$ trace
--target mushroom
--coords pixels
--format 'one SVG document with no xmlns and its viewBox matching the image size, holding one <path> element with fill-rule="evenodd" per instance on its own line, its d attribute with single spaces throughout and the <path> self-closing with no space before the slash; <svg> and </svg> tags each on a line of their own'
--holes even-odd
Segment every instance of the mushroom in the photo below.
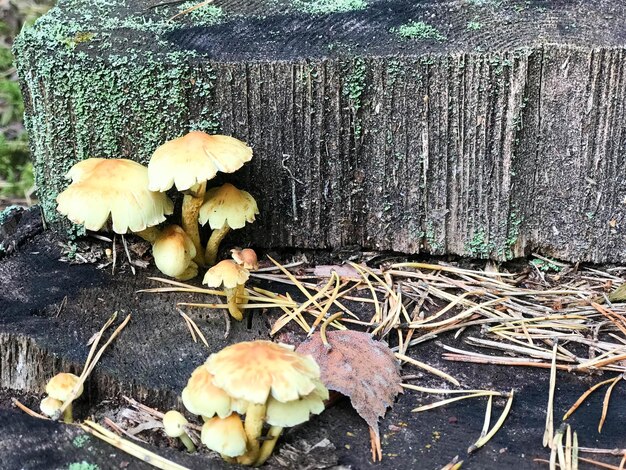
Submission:
<svg viewBox="0 0 626 470">
<path fill-rule="evenodd" d="M 249 272 L 243 267 L 230 260 L 224 260 L 219 263 L 208 270 L 202 282 L 210 287 L 218 287 L 223 286 L 227 299 L 228 309 L 231 315 L 237 320 L 242 320 L 243 315 L 239 307 L 239 301 L 238 297 L 249 277 Z"/>
<path fill-rule="evenodd" d="M 171 410 L 164 414 L 163 421 L 164 431 L 169 437 L 180 438 L 181 441 L 185 446 L 189 452 L 196 452 L 196 447 L 186 432 L 185 427 L 188 423 L 187 419 L 179 412 L 175 410 Z"/>
<path fill-rule="evenodd" d="M 180 280 L 188 280 L 196 276 L 198 272 L 198 265 L 192 260 L 196 253 L 196 249 L 192 241 L 182 228 L 176 225 L 171 225 L 162 230 L 153 245 L 153 253 L 156 266 L 162 273 Z"/>
<path fill-rule="evenodd" d="M 258 270 L 259 267 L 258 260 L 256 253 L 253 249 L 247 248 L 242 250 L 234 249 L 231 250 L 231 255 L 234 261 L 249 271 Z M 243 285 L 238 286 L 237 293 L 238 305 L 244 305 L 248 303 L 248 299 L 245 295 L 245 286 Z"/>
<path fill-rule="evenodd" d="M 266 341 L 254 341 L 238 343 L 210 356 L 205 364 L 209 373 L 213 375 L 212 384 L 225 392 L 234 400 L 246 402 L 245 430 L 248 444 L 247 451 L 243 456 L 239 457 L 238 462 L 245 465 L 261 465 L 270 454 L 283 427 L 307 421 L 310 413 L 320 413 L 324 408 L 323 401 L 328 398 L 328 392 L 320 380 L 320 369 L 312 357 L 298 354 L 289 347 Z M 259 442 L 265 421 L 272 425 L 269 436 L 273 442 L 266 444 L 260 449 Z"/>
<path fill-rule="evenodd" d="M 231 249 L 231 255 L 234 261 L 238 264 L 242 266 L 250 271 L 259 270 L 258 258 L 256 252 L 250 248 L 240 250 L 238 249 Z"/>
<path fill-rule="evenodd" d="M 81 383 L 74 395 L 72 394 L 73 390 L 79 383 L 79 377 L 70 373 L 59 373 L 49 380 L 46 386 L 46 393 L 52 398 L 58 400 L 63 404 L 70 399 L 77 399 L 83 392 L 83 386 Z M 72 412 L 72 403 L 69 403 L 66 408 L 63 417 L 65 423 L 73 423 Z"/>
<path fill-rule="evenodd" d="M 200 131 L 192 131 L 184 136 L 169 141 L 157 148 L 148 164 L 149 188 L 154 191 L 167 191 L 175 185 L 178 191 L 185 191 L 182 210 L 182 227 L 192 240 L 196 249 L 196 255 L 194 261 L 199 265 L 204 265 L 204 254 L 200 241 L 198 222 L 198 211 L 204 200 L 207 181 L 215 177 L 218 171 L 229 173 L 235 172 L 245 163 L 252 159 L 252 149 L 242 142 L 235 138 L 222 135 L 209 135 Z"/>
<path fill-rule="evenodd" d="M 230 230 L 243 228 L 246 223 L 251 223 L 255 221 L 255 216 L 259 213 L 256 201 L 248 192 L 238 189 L 231 184 L 227 183 L 219 187 L 212 188 L 206 192 L 204 202 L 199 210 L 199 221 L 203 226 L 208 222 L 213 231 L 207 244 L 205 258 L 208 265 L 215 264 L 220 243 Z"/>
<path fill-rule="evenodd" d="M 224 391 L 213 385 L 213 377 L 203 364 L 194 370 L 187 384 L 182 393 L 182 400 L 186 409 L 193 414 L 201 416 L 208 419 L 216 415 L 223 419 L 232 413 L 232 400 Z"/>
<path fill-rule="evenodd" d="M 124 234 L 131 230 L 152 244 L 160 232 L 154 226 L 164 221 L 166 216 L 173 213 L 173 202 L 164 194 L 148 190 L 148 169 L 133 161 L 125 159 L 113 159 L 89 158 L 74 165 L 65 176 L 73 182 L 57 196 L 58 211 L 76 224 L 83 224 L 87 230 L 99 231 L 111 216 L 113 232 Z"/>
<path fill-rule="evenodd" d="M 243 424 L 240 417 L 234 413 L 224 418 L 216 417 L 207 420 L 202 427 L 201 436 L 201 441 L 210 449 L 219 453 L 224 460 L 231 461 L 231 458 L 242 456 L 246 453 L 247 447 L 247 439 Z"/>
<path fill-rule="evenodd" d="M 44 415 L 53 418 L 57 416 L 63 404 L 60 400 L 48 396 L 43 399 L 40 404 L 40 409 Z"/>
</svg>

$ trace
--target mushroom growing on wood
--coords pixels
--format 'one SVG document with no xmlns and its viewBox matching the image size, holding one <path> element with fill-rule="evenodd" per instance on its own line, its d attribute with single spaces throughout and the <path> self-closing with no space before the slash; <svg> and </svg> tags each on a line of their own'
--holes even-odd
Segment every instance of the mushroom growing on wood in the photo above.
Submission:
<svg viewBox="0 0 626 470">
<path fill-rule="evenodd" d="M 185 446 L 189 452 L 195 452 L 196 448 L 187 433 L 185 427 L 188 423 L 187 419 L 179 412 L 175 410 L 170 410 L 163 416 L 163 423 L 165 434 L 174 438 L 180 438 L 181 441 Z"/>
<path fill-rule="evenodd" d="M 224 260 L 219 263 L 208 270 L 203 279 L 203 283 L 209 286 L 218 288 L 222 286 L 227 297 L 228 310 L 235 320 L 242 320 L 243 315 L 239 307 L 239 303 L 238 294 L 242 289 L 249 277 L 249 273 L 244 267 L 237 264 L 231 260 Z"/>
<path fill-rule="evenodd" d="M 53 418 L 58 414 L 63 404 L 60 400 L 48 396 L 43 399 L 40 404 L 40 409 L 44 415 Z"/>
<path fill-rule="evenodd" d="M 254 341 L 238 343 L 210 356 L 205 365 L 209 373 L 213 375 L 212 384 L 225 392 L 234 400 L 247 403 L 244 429 L 247 437 L 247 452 L 236 460 L 243 465 L 261 465 L 268 458 L 283 427 L 298 424 L 309 419 L 310 413 L 319 414 L 324 408 L 323 401 L 328 398 L 328 392 L 320 380 L 320 369 L 311 357 L 298 354 L 289 347 L 266 341 Z M 264 444 L 262 449 L 259 444 L 264 423 L 270 424 L 269 439 Z"/>
<path fill-rule="evenodd" d="M 58 400 L 63 403 L 72 397 L 72 392 L 79 382 L 79 377 L 70 373 L 59 373 L 49 380 L 46 386 L 46 393 L 52 398 Z M 72 414 L 72 404 L 70 403 L 66 408 L 64 414 L 64 422 L 68 423 L 72 423 L 73 419 Z M 81 383 L 74 398 L 78 398 L 83 392 L 83 386 Z"/>
<path fill-rule="evenodd" d="M 74 223 L 84 225 L 87 230 L 99 231 L 111 217 L 113 232 L 124 234 L 131 231 L 153 244 L 160 231 L 153 227 L 164 221 L 166 216 L 173 213 L 173 202 L 164 194 L 148 190 L 148 169 L 131 160 L 119 159 L 90 158 L 75 164 L 65 176 L 73 182 L 57 196 L 58 211 Z"/>
<path fill-rule="evenodd" d="M 156 266 L 162 273 L 180 280 L 188 280 L 196 276 L 198 272 L 198 265 L 192 260 L 196 254 L 196 250 L 192 241 L 182 228 L 176 225 L 171 225 L 162 230 L 156 239 L 153 245 L 153 254 Z"/>
<path fill-rule="evenodd" d="M 259 269 L 258 257 L 255 251 L 250 248 L 240 250 L 238 249 L 231 249 L 231 255 L 234 261 L 238 264 L 242 266 L 250 271 L 254 271 Z"/>
<path fill-rule="evenodd" d="M 255 216 L 259 213 L 256 201 L 248 192 L 238 189 L 231 184 L 227 183 L 219 187 L 208 190 L 203 203 L 199 210 L 199 221 L 203 226 L 208 222 L 213 231 L 206 247 L 205 259 L 208 265 L 215 264 L 220 243 L 230 230 L 243 228 L 246 223 L 251 223 L 255 221 Z"/>
<path fill-rule="evenodd" d="M 215 417 L 207 420 L 202 427 L 201 436 L 201 441 L 210 449 L 219 453 L 225 460 L 229 461 L 233 458 L 241 456 L 245 454 L 247 449 L 247 438 L 241 418 L 234 413 L 225 418 Z"/>
<path fill-rule="evenodd" d="M 192 131 L 184 136 L 167 142 L 156 149 L 148 165 L 149 181 L 150 190 L 165 192 L 175 185 L 177 190 L 185 192 L 182 211 L 182 227 L 192 240 L 196 248 L 196 254 L 194 261 L 199 265 L 204 265 L 204 255 L 200 241 L 198 225 L 198 211 L 204 200 L 207 181 L 215 177 L 218 171 L 229 173 L 235 172 L 252 158 L 252 149 L 242 142 L 235 138 L 222 135 L 211 135 L 198 131 Z"/>
</svg>

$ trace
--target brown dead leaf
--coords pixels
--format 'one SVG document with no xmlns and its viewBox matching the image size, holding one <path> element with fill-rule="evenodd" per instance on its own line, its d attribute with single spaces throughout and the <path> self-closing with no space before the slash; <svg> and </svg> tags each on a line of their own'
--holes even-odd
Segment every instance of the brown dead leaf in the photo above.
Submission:
<svg viewBox="0 0 626 470">
<path fill-rule="evenodd" d="M 392 406 L 395 397 L 402 392 L 400 371 L 400 367 L 393 353 L 384 342 L 374 340 L 369 334 L 350 330 L 326 332 L 326 336 L 330 345 L 330 350 L 324 345 L 318 332 L 296 349 L 299 353 L 312 355 L 321 368 L 321 379 L 328 389 L 336 391 L 350 398 L 352 405 L 362 418 L 367 422 L 375 436 L 371 442 L 378 441 L 378 448 L 373 450 L 374 461 L 381 458 L 378 423 L 379 418 L 384 416 L 388 407 Z"/>
</svg>

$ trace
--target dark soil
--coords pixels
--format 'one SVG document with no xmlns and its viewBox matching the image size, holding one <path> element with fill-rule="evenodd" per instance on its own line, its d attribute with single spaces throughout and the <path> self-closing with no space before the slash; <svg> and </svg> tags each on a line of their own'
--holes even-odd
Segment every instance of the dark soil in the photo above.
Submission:
<svg viewBox="0 0 626 470">
<path fill-rule="evenodd" d="M 184 300 L 212 302 L 216 299 L 194 295 L 172 294 L 139 294 L 137 290 L 157 285 L 147 277 L 158 273 L 151 267 L 139 270 L 134 277 L 119 259 L 120 271 L 111 276 L 110 266 L 98 270 L 97 264 L 72 264 L 61 261 L 64 250 L 51 232 L 42 232 L 0 261 L 0 382 L 0 459 L 2 469 L 67 469 L 70 463 L 86 461 L 104 468 L 144 468 L 143 464 L 92 438 L 87 446 L 77 447 L 73 441 L 82 432 L 76 428 L 30 418 L 12 407 L 10 397 L 16 396 L 36 410 L 47 378 L 61 370 L 78 372 L 88 352 L 87 341 L 116 310 L 122 318 L 131 313 L 132 320 L 102 358 L 87 384 L 85 395 L 76 403 L 75 414 L 79 419 L 106 414 L 120 408 L 122 393 L 161 410 L 177 406 L 178 396 L 192 370 L 212 352 L 237 341 L 268 337 L 269 314 L 254 311 L 249 321 L 233 322 L 228 339 L 224 339 L 224 314 L 210 310 L 191 313 L 206 336 L 210 347 L 192 342 L 188 330 L 175 309 L 175 302 Z M 489 388 L 504 391 L 515 390 L 515 400 L 509 417 L 494 438 L 483 448 L 468 456 L 467 449 L 481 435 L 486 399 L 472 399 L 419 414 L 410 412 L 417 405 L 434 402 L 439 398 L 407 390 L 380 423 L 384 460 L 376 464 L 371 462 L 367 427 L 345 399 L 334 403 L 327 411 L 305 424 L 286 431 L 279 444 L 278 451 L 289 445 L 299 448 L 304 440 L 312 446 L 326 438 L 336 447 L 332 453 L 340 465 L 358 469 L 440 469 L 458 454 L 465 469 L 540 468 L 543 464 L 532 463 L 534 458 L 548 458 L 549 452 L 541 446 L 548 389 L 548 370 L 444 362 L 438 344 L 432 341 L 409 350 L 410 355 L 454 375 L 465 388 Z M 626 389 L 622 383 L 615 388 L 603 434 L 596 432 L 602 405 L 603 391 L 591 396 L 570 420 L 582 446 L 609 448 L 623 447 Z M 561 416 L 585 389 L 609 375 L 581 376 L 559 372 L 555 403 L 555 421 L 558 428 Z M 145 432 L 140 436 L 161 446 L 157 452 L 191 468 L 227 467 L 216 455 L 205 451 L 192 457 L 165 446 L 175 443 Z M 446 386 L 440 380 L 406 365 L 402 374 L 420 376 L 414 383 L 432 387 Z M 438 338 L 442 343 L 469 348 L 451 335 Z M 495 400 L 492 424 L 503 409 L 504 400 Z M 284 291 L 284 285 L 273 285 L 274 291 Z M 283 338 L 298 338 L 295 330 Z M 301 468 L 304 464 L 292 463 L 290 468 Z M 278 468 L 275 460 L 270 466 Z"/>
</svg>

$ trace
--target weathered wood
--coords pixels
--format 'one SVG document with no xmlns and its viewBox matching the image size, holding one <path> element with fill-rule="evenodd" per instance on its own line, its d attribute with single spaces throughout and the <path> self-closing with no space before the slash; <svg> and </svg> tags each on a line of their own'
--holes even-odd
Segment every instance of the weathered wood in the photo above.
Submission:
<svg viewBox="0 0 626 470">
<path fill-rule="evenodd" d="M 196 128 L 235 135 L 253 144 L 256 158 L 241 173 L 229 178 L 250 190 L 258 198 L 262 216 L 245 234 L 246 239 L 265 247 L 287 246 L 328 249 L 354 244 L 366 249 L 457 254 L 505 259 L 537 251 L 569 261 L 620 262 L 626 254 L 625 217 L 626 138 L 623 24 L 626 6 L 609 0 L 540 2 L 481 0 L 418 2 L 410 0 L 373 0 L 359 10 L 360 2 L 280 1 L 268 3 L 225 0 L 216 3 L 223 15 L 201 15 L 173 23 L 165 21 L 178 7 L 149 8 L 146 2 L 135 0 L 104 2 L 61 0 L 58 7 L 17 41 L 16 50 L 25 93 L 40 195 L 47 220 L 56 221 L 54 197 L 66 184 L 61 177 L 75 161 L 91 156 L 127 156 L 146 163 L 155 147 L 167 139 Z M 311 14 L 321 5 L 353 5 L 350 11 Z M 411 39 L 397 33 L 412 21 L 423 23 Z"/>
</svg>

